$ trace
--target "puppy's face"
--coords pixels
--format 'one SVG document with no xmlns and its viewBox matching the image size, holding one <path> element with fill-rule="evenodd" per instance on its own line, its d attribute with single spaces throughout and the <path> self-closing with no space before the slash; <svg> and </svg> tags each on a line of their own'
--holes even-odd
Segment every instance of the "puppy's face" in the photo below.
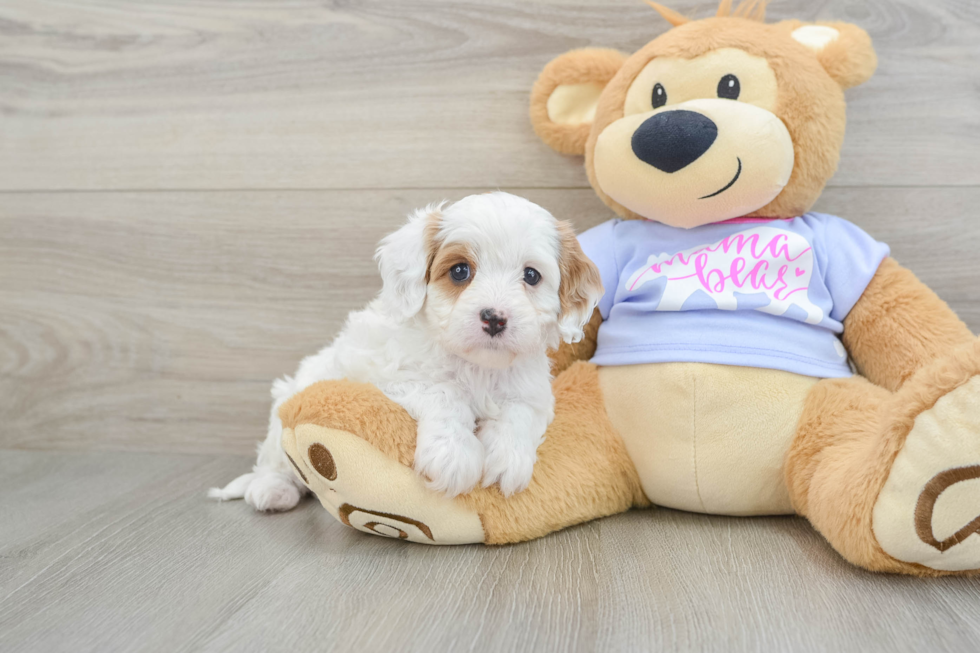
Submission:
<svg viewBox="0 0 980 653">
<path fill-rule="evenodd" d="M 570 227 L 555 220 L 546 210 L 524 199 L 502 192 L 467 197 L 444 210 L 428 209 L 412 218 L 424 224 L 415 226 L 419 259 L 424 257 L 424 273 L 416 281 L 422 292 L 422 301 L 417 313 L 435 338 L 447 351 L 484 367 L 507 368 L 516 358 L 557 346 L 560 339 L 572 342 L 582 338 L 582 331 L 602 293 L 598 272 L 581 251 Z M 384 242 L 378 253 L 387 290 L 405 286 L 385 275 L 387 249 L 398 232 Z M 412 265 L 415 275 L 423 266 Z"/>
</svg>

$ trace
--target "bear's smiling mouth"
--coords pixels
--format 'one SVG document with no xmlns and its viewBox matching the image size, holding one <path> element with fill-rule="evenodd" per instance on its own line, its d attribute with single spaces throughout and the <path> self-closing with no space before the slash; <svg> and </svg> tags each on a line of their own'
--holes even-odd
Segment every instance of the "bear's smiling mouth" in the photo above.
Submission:
<svg viewBox="0 0 980 653">
<path fill-rule="evenodd" d="M 741 174 L 742 168 L 741 159 L 737 157 L 738 164 L 738 168 L 736 173 L 729 183 L 719 190 L 715 192 L 705 196 L 698 198 L 699 199 L 707 199 L 718 195 L 728 190 L 731 186 L 735 184 Z"/>
</svg>

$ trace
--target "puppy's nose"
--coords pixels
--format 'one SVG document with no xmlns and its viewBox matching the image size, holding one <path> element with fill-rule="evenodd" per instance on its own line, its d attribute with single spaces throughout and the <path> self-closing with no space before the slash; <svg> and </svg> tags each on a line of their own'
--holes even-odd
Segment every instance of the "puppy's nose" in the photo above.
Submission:
<svg viewBox="0 0 980 653">
<path fill-rule="evenodd" d="M 506 329 L 507 320 L 504 316 L 497 313 L 494 309 L 487 308 L 480 311 L 480 317 L 484 325 L 483 331 L 487 333 L 492 337 L 495 337 Z"/>
<path fill-rule="evenodd" d="M 631 140 L 632 149 L 637 158 L 666 173 L 672 173 L 682 169 L 695 161 L 710 148 L 717 137 L 718 129 L 715 123 L 705 115 L 692 111 L 678 109 L 661 112 L 645 120 L 634 133 Z"/>
</svg>

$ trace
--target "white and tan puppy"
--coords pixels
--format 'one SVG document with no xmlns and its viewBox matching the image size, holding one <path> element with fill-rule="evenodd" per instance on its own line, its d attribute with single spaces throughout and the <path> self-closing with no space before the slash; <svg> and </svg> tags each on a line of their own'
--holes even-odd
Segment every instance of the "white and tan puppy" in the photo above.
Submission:
<svg viewBox="0 0 980 653">
<path fill-rule="evenodd" d="M 582 252 L 571 228 L 534 203 L 504 192 L 469 196 L 447 207 L 433 205 L 412 213 L 407 224 L 382 240 L 376 255 L 384 285 L 378 297 L 362 311 L 354 312 L 332 344 L 302 361 L 295 376 L 276 381 L 271 391 L 274 399 L 267 438 L 259 447 L 257 466 L 222 489 L 212 489 L 208 495 L 219 500 L 242 498 L 258 510 L 288 510 L 296 505 L 304 491 L 281 448 L 280 404 L 317 381 L 344 378 L 374 384 L 418 422 L 414 467 L 434 489 L 452 496 L 468 491 L 481 481 L 487 486 L 497 483 L 506 496 L 522 490 L 530 483 L 537 449 L 555 412 L 547 350 L 579 339 L 603 291 L 598 271 Z"/>
</svg>

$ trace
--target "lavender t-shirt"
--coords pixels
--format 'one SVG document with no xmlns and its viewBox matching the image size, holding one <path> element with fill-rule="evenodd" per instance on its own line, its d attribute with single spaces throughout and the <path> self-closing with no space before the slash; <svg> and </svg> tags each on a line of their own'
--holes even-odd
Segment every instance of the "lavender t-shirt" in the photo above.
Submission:
<svg viewBox="0 0 980 653">
<path fill-rule="evenodd" d="M 838 337 L 843 332 L 843 322 L 890 249 L 844 219 L 820 213 L 809 213 L 787 220 L 738 219 L 685 230 L 646 220 L 611 220 L 578 236 L 584 251 L 598 265 L 606 291 L 598 307 L 604 320 L 598 334 L 598 347 L 592 362 L 601 365 L 623 365 L 657 362 L 700 362 L 777 369 L 815 377 L 850 377 L 846 352 Z"/>
</svg>

